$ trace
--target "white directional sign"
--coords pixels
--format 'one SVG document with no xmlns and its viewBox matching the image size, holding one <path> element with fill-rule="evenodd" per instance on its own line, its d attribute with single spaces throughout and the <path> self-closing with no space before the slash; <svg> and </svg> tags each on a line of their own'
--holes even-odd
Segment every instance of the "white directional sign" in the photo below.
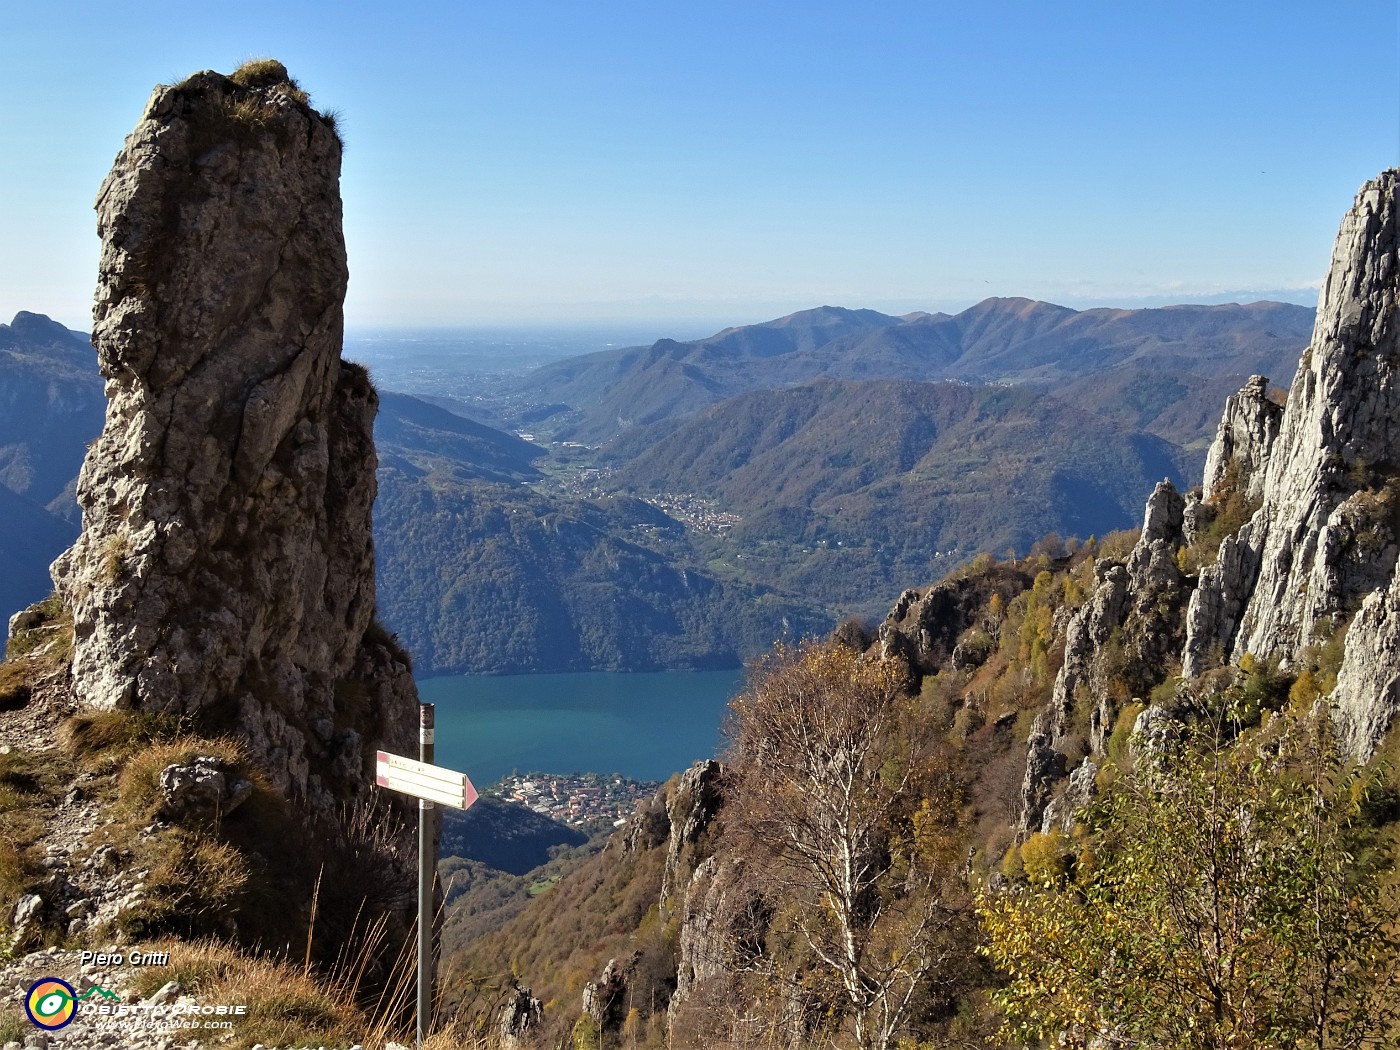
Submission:
<svg viewBox="0 0 1400 1050">
<path fill-rule="evenodd" d="M 461 809 L 469 808 L 478 798 L 477 792 L 465 774 L 384 751 L 377 751 L 376 782 L 379 786 L 398 791 L 432 802 Z"/>
</svg>

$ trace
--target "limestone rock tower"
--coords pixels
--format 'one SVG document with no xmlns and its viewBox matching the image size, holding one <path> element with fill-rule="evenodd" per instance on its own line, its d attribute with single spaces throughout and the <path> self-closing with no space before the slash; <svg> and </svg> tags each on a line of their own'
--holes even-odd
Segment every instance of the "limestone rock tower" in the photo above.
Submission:
<svg viewBox="0 0 1400 1050">
<path fill-rule="evenodd" d="M 249 63 L 230 77 L 207 71 L 155 91 L 100 190 L 96 209 L 102 245 L 93 337 L 108 395 L 105 429 L 86 457 L 77 492 L 84 517 L 81 538 L 53 566 L 54 579 L 76 625 L 72 680 L 80 705 L 184 714 L 243 739 L 279 789 L 320 815 L 369 797 L 374 746 L 411 747 L 416 695 L 406 657 L 377 624 L 371 510 L 376 488 L 372 427 L 378 400 L 364 368 L 342 361 L 343 305 L 348 277 L 339 188 L 341 145 L 332 120 L 316 112 L 279 62 Z"/>
</svg>

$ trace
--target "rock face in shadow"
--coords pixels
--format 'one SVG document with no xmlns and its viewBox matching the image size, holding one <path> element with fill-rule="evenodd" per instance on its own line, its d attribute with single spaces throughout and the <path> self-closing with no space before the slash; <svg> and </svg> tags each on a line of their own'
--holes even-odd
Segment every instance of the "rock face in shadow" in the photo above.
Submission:
<svg viewBox="0 0 1400 1050">
<path fill-rule="evenodd" d="M 101 188 L 97 206 L 102 245 L 93 337 L 108 397 L 105 429 L 84 463 L 78 489 L 83 535 L 53 566 L 55 582 L 75 621 L 73 684 L 80 704 L 97 709 L 123 708 L 190 714 L 240 735 L 280 789 L 320 814 L 368 797 L 374 746 L 403 751 L 411 740 L 416 695 L 405 656 L 376 625 L 371 510 L 376 490 L 372 426 L 378 398 L 363 368 L 341 361 L 346 264 L 339 189 L 341 145 L 332 122 L 317 113 L 278 63 L 263 61 L 227 77 L 209 71 L 155 91 Z"/>
</svg>

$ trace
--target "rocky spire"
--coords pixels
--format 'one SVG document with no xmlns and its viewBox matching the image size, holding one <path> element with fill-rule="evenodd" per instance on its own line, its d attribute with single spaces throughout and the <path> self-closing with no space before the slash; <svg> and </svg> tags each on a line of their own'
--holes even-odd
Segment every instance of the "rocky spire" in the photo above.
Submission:
<svg viewBox="0 0 1400 1050">
<path fill-rule="evenodd" d="M 367 758 L 376 742 L 408 746 L 415 696 L 406 658 L 376 626 L 371 510 L 376 490 L 372 426 L 378 399 L 363 368 L 341 361 L 342 307 L 348 277 L 339 192 L 341 145 L 332 121 L 315 111 L 280 63 L 261 60 L 227 77 L 209 71 L 155 91 L 100 190 L 97 207 L 102 246 L 93 338 L 109 398 L 105 429 L 85 461 L 78 487 L 84 532 L 52 570 L 76 626 L 72 682 L 85 706 L 185 713 L 243 736 L 279 788 L 327 810 L 367 790 Z"/>
<path fill-rule="evenodd" d="M 1400 262 L 1397 258 L 1400 171 L 1390 170 L 1364 185 L 1340 226 L 1310 345 L 1303 355 L 1275 439 L 1268 439 L 1268 418 L 1248 406 L 1249 388 L 1233 399 L 1221 431 L 1245 431 L 1243 484 L 1261 503 L 1249 523 L 1223 542 L 1216 564 L 1203 571 L 1189 611 L 1183 669 L 1189 677 L 1223 656 L 1237 660 L 1247 652 L 1296 666 L 1315 647 L 1346 631 L 1343 664 L 1333 696 L 1347 749 L 1360 756 L 1370 755 L 1400 704 L 1396 667 L 1400 648 L 1400 582 L 1396 576 L 1400 541 L 1400 358 Z M 1219 438 L 1208 462 L 1207 485 L 1218 485 L 1233 449 L 1223 449 Z M 1230 427 L 1232 411 L 1242 425 Z"/>
<path fill-rule="evenodd" d="M 1078 743 L 1087 746 L 1091 756 L 1103 756 L 1107 736 L 1118 713 L 1108 687 L 1109 663 L 1153 670 L 1167 664 L 1181 644 L 1180 617 L 1187 585 L 1174 556 L 1183 541 L 1184 499 L 1168 479 L 1158 483 L 1147 502 L 1140 537 L 1124 563 L 1102 558 L 1095 563 L 1095 592 L 1073 615 L 1066 626 L 1064 659 L 1055 680 L 1050 700 L 1032 724 L 1016 829 L 1020 839 L 1035 831 L 1070 825 L 1077 809 L 1091 797 L 1096 764 L 1088 760 L 1071 774 L 1071 790 L 1052 802 L 1054 785 L 1066 772 L 1070 740 L 1076 709 L 1082 710 L 1090 739 Z M 1119 656 L 1110 655 L 1110 639 L 1118 635 Z M 1149 681 L 1133 682 L 1135 689 L 1147 686 Z"/>
<path fill-rule="evenodd" d="M 1395 531 L 1389 512 L 1400 470 L 1400 321 L 1397 317 L 1397 189 L 1400 173 L 1392 170 L 1363 186 L 1339 230 L 1310 346 L 1302 356 L 1276 443 L 1266 469 L 1262 505 L 1252 540 L 1260 552 L 1259 576 L 1239 628 L 1234 652 L 1273 653 L 1291 661 L 1307 645 L 1341 626 L 1367 594 L 1389 583 L 1396 561 Z"/>
<path fill-rule="evenodd" d="M 1238 485 L 1246 499 L 1259 499 L 1262 495 L 1266 464 L 1279 430 L 1283 407 L 1268 397 L 1268 380 L 1263 376 L 1253 374 L 1239 392 L 1227 399 L 1225 411 L 1206 459 L 1203 484 L 1203 497 L 1207 502 L 1218 497 L 1223 486 L 1229 482 Z"/>
</svg>

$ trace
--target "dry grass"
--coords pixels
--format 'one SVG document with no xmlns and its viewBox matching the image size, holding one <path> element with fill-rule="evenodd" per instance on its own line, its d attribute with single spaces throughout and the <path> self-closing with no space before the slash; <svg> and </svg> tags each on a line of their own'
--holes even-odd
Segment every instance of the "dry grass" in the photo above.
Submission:
<svg viewBox="0 0 1400 1050">
<path fill-rule="evenodd" d="M 187 721 L 167 716 L 112 711 L 83 713 L 65 722 L 60 734 L 66 749 L 82 767 L 108 777 L 107 814 L 116 819 L 99 827 L 91 845 L 109 844 L 131 854 L 133 866 L 147 869 L 142 903 L 121 913 L 115 925 L 127 937 L 233 935 L 243 925 L 242 912 L 256 903 L 275 896 L 279 887 L 263 885 L 270 878 L 257 858 L 263 852 L 288 842 L 282 804 L 248 758 L 243 746 L 229 737 L 207 738 L 188 733 Z M 160 786 L 161 773 L 171 765 L 186 765 L 199 756 L 211 756 L 254 785 L 253 795 L 227 820 L 221 815 L 205 823 L 150 829 L 150 825 L 161 818 L 164 795 Z"/>
<path fill-rule="evenodd" d="M 289 74 L 284 64 L 275 59 L 263 57 L 248 60 L 243 63 L 229 76 L 239 86 L 247 88 L 267 88 L 285 85 L 287 95 L 304 104 L 309 104 L 309 96 Z"/>
<path fill-rule="evenodd" d="M 35 1028 L 26 1020 L 18 1006 L 11 1006 L 7 1004 L 0 1012 L 0 1044 L 11 1042 L 21 1042 L 25 1036 L 31 1034 Z"/>
<path fill-rule="evenodd" d="M 27 661 L 19 662 L 0 663 L 0 711 L 17 709 L 26 706 L 32 693 L 32 669 Z"/>
<path fill-rule="evenodd" d="M 18 899 L 28 892 L 36 876 L 36 872 L 29 860 L 16 843 L 7 837 L 0 838 L 0 913 L 8 920 Z M 7 928 L 0 923 L 0 931 Z"/>
<path fill-rule="evenodd" d="M 60 752 L 53 750 L 24 750 L 9 745 L 10 750 L 0 756 L 0 924 L 8 920 L 19 897 L 34 891 L 47 874 L 34 847 L 44 832 L 44 808 L 66 791 L 72 776 L 71 766 Z"/>
<path fill-rule="evenodd" d="M 119 928 L 126 936 L 143 937 L 168 934 L 190 937 L 232 932 L 232 922 L 247 891 L 250 879 L 249 864 L 238 850 L 226 843 L 183 829 L 174 829 L 150 836 L 137 845 L 135 862 L 149 867 L 142 904 L 122 912 L 116 921 Z"/>
<path fill-rule="evenodd" d="M 23 612 L 23 627 L 8 641 L 5 651 L 5 663 L 0 664 L 0 710 L 20 708 L 27 704 L 39 683 L 61 671 L 71 659 L 73 640 L 73 627 L 71 618 L 55 595 Z"/>
<path fill-rule="evenodd" d="M 294 1046 L 332 1042 L 348 1045 L 358 1041 L 369 1026 L 361 1011 L 315 975 L 281 961 L 249 955 L 220 942 L 207 939 L 195 941 L 160 941 L 154 948 L 170 952 L 169 967 L 141 971 L 132 989 L 146 997 L 171 978 L 207 1003 L 242 1004 L 248 1007 L 247 1017 L 235 1019 L 234 1041 L 228 1044 L 234 1050 L 246 1050 L 256 1044 Z"/>
<path fill-rule="evenodd" d="M 362 1003 L 360 979 L 369 967 L 367 956 L 380 946 L 372 937 L 344 956 L 331 975 L 323 975 L 310 966 L 265 956 L 251 955 L 210 938 L 196 941 L 162 940 L 142 949 L 170 952 L 169 966 L 139 972 L 132 991 L 144 998 L 172 979 L 207 1003 L 247 1004 L 248 1016 L 236 1020 L 232 1042 L 219 1044 L 235 1050 L 246 1050 L 259 1043 L 270 1046 L 364 1045 L 375 1048 L 390 1039 L 411 1043 L 415 973 L 411 956 L 400 958 L 393 992 Z M 490 1044 L 477 1038 L 462 1022 L 451 1023 L 427 1039 L 423 1050 L 486 1050 Z"/>
<path fill-rule="evenodd" d="M 72 653 L 73 629 L 71 615 L 63 607 L 58 596 L 55 594 L 32 607 L 34 620 L 6 643 L 5 660 L 15 661 L 27 656 L 42 654 L 51 660 L 62 662 Z"/>
<path fill-rule="evenodd" d="M 102 545 L 100 553 L 102 568 L 101 578 L 109 585 L 115 583 L 126 571 L 129 558 L 133 549 L 130 535 L 125 532 L 116 532 L 106 538 Z"/>
<path fill-rule="evenodd" d="M 269 57 L 256 57 L 241 63 L 230 75 L 231 80 L 243 87 L 263 87 L 293 82 L 284 64 L 277 60 Z"/>
<path fill-rule="evenodd" d="M 71 756 L 86 770 L 97 773 L 112 773 L 126 764 L 128 760 L 154 743 L 189 736 L 189 721 L 176 716 L 117 710 L 82 712 L 66 720 L 59 729 L 60 741 Z"/>
</svg>

